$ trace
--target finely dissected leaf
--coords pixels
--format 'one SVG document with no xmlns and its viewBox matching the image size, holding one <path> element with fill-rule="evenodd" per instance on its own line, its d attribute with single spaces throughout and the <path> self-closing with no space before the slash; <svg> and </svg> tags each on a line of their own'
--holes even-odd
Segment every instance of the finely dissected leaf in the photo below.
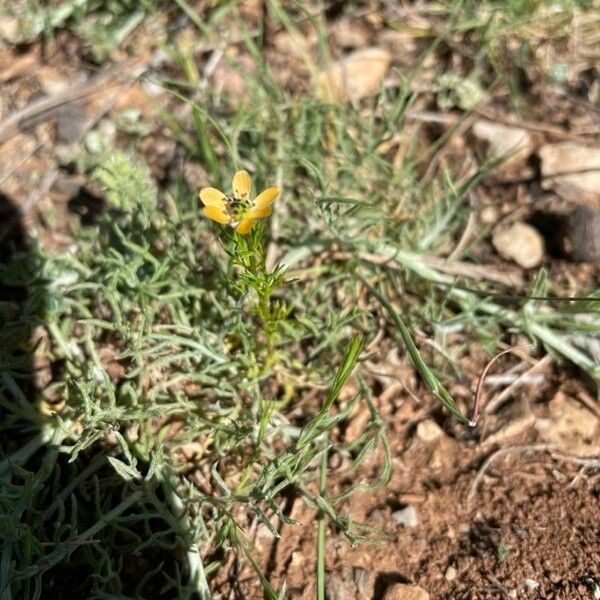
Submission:
<svg viewBox="0 0 600 600">
<path fill-rule="evenodd" d="M 133 466 L 129 465 L 118 459 L 114 457 L 108 457 L 108 461 L 118 474 L 123 480 L 128 482 L 140 479 L 143 477 Z"/>
</svg>

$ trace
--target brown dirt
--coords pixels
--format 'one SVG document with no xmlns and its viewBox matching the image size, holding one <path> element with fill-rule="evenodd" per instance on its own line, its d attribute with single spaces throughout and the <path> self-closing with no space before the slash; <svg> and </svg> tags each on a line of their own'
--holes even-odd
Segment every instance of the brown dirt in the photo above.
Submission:
<svg viewBox="0 0 600 600">
<path fill-rule="evenodd" d="M 389 406 L 379 406 L 389 424 L 394 469 L 390 484 L 374 493 L 358 493 L 344 504 L 341 511 L 384 532 L 385 539 L 375 544 L 365 543 L 353 548 L 343 536 L 330 529 L 327 540 L 328 597 L 332 600 L 360 599 L 379 600 L 393 582 L 418 584 L 434 599 L 491 599 L 495 598 L 592 599 L 600 592 L 600 461 L 596 459 L 600 445 L 599 417 L 580 403 L 579 425 L 571 423 L 570 435 L 553 445 L 548 443 L 548 429 L 542 425 L 553 419 L 553 411 L 574 409 L 573 397 L 587 393 L 578 381 L 570 377 L 561 381 L 551 369 L 537 389 L 518 389 L 509 404 L 483 419 L 479 432 L 489 430 L 476 440 L 472 431 L 453 426 L 431 400 L 419 406 L 404 392 L 380 395 Z M 290 597 L 306 600 L 315 596 L 316 514 L 298 498 L 289 497 L 286 506 L 289 516 L 300 524 L 280 527 L 281 539 L 275 541 L 263 525 L 253 530 L 257 557 L 275 584 L 287 583 Z M 238 564 L 220 575 L 220 589 L 230 598 L 258 599 L 263 597 L 250 571 Z M 380 457 L 372 457 L 359 473 L 348 473 L 341 457 L 331 457 L 330 488 L 336 492 L 361 478 L 373 480 L 380 467 Z M 416 510 L 420 524 L 408 528 L 397 523 L 398 511 L 410 506 Z M 511 426 L 495 432 L 493 420 L 504 423 L 511 416 Z M 530 416 L 523 418 L 522 402 L 530 399 Z M 436 420 L 442 427 L 436 439 L 428 439 L 427 432 L 435 432 Z M 576 431 L 589 432 L 585 446 Z"/>
</svg>

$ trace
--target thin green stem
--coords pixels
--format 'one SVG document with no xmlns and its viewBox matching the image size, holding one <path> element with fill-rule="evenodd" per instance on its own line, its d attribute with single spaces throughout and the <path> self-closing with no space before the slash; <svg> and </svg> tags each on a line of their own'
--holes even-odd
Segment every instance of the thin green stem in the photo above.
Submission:
<svg viewBox="0 0 600 600">
<path fill-rule="evenodd" d="M 318 517 L 317 546 L 317 600 L 325 600 L 325 546 L 326 542 L 325 515 L 321 510 Z M 326 494 L 328 451 L 325 451 L 321 456 L 319 490 L 322 497 Z"/>
</svg>

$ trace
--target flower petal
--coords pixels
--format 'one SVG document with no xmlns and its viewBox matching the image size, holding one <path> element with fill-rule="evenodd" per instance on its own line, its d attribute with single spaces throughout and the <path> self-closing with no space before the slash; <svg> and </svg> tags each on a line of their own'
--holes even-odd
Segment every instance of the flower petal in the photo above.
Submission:
<svg viewBox="0 0 600 600">
<path fill-rule="evenodd" d="M 246 200 L 250 197 L 251 187 L 251 180 L 250 176 L 248 172 L 244 170 L 238 170 L 234 175 L 232 183 L 233 193 L 235 199 L 240 200 Z"/>
<path fill-rule="evenodd" d="M 205 216 L 212 220 L 217 222 L 221 224 L 228 224 L 231 220 L 231 216 L 224 211 L 215 206 L 205 206 L 202 211 Z"/>
<path fill-rule="evenodd" d="M 254 202 L 254 207 L 258 209 L 266 208 L 270 207 L 279 194 L 279 189 L 276 187 L 271 187 L 266 189 L 258 195 Z"/>
<path fill-rule="evenodd" d="M 238 234 L 245 235 L 250 232 L 255 223 L 255 219 L 249 216 L 245 216 L 237 226 L 235 230 Z"/>
<path fill-rule="evenodd" d="M 261 208 L 254 207 L 247 212 L 246 216 L 255 220 L 270 216 L 272 211 L 270 205 L 265 207 Z"/>
<path fill-rule="evenodd" d="M 202 189 L 199 195 L 200 199 L 204 205 L 208 207 L 211 206 L 215 207 L 223 211 L 226 209 L 226 196 L 220 190 L 211 187 L 207 187 Z"/>
</svg>

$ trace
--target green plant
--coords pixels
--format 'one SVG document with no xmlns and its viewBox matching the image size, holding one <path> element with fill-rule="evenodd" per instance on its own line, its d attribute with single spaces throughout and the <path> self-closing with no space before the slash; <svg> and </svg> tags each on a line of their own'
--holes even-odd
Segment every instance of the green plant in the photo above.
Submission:
<svg viewBox="0 0 600 600">
<path fill-rule="evenodd" d="M 469 194 L 489 171 L 489 163 L 472 172 L 434 161 L 448 135 L 433 143 L 415 127 L 411 115 L 424 93 L 411 86 L 420 69 L 361 105 L 333 104 L 282 87 L 264 59 L 260 36 L 249 35 L 240 21 L 243 48 L 255 61 L 255 70 L 245 69 L 228 56 L 223 58 L 245 83 L 245 97 L 216 97 L 209 87 L 200 87 L 193 51 L 174 51 L 184 78 L 160 82 L 184 108 L 177 116 L 162 109 L 165 121 L 186 153 L 185 160 L 205 169 L 205 183 L 224 188 L 235 169 L 251 171 L 259 184 L 276 184 L 283 192 L 269 219 L 256 222 L 245 236 L 202 219 L 196 190 L 179 179 L 160 190 L 137 154 L 109 148 L 80 162 L 103 188 L 110 209 L 95 224 L 75 230 L 72 252 L 56 256 L 35 245 L 0 267 L 0 282 L 26 288 L 25 298 L 0 301 L 0 393 L 2 444 L 0 597 L 39 598 L 46 585 L 84 597 L 211 597 L 215 575 L 230 558 L 252 565 L 268 598 L 283 597 L 253 554 L 249 531 L 260 522 L 276 537 L 289 518 L 281 505 L 286 493 L 307 503 L 317 514 L 317 591 L 324 596 L 326 537 L 336 530 L 353 542 L 380 539 L 377 532 L 345 515 L 345 498 L 384 483 L 390 478 L 390 451 L 363 358 L 397 345 L 434 396 L 462 421 L 469 407 L 451 398 L 449 382 L 462 375 L 459 362 L 469 345 L 480 342 L 493 354 L 500 340 L 526 335 L 540 348 L 572 362 L 599 380 L 593 342 L 600 325 L 597 291 L 575 299 L 556 298 L 563 292 L 541 272 L 529 290 L 519 290 L 487 280 L 448 274 L 448 255 L 469 273 L 484 231 L 452 255 L 470 213 Z M 510 29 L 486 30 L 489 15 L 468 2 L 449 19 L 454 3 L 433 20 L 434 48 L 449 36 L 461 40 L 463 31 L 487 40 L 481 58 L 486 65 Z M 289 33 L 308 18 L 323 35 L 325 16 L 268 2 L 270 17 Z M 223 15 L 239 20 L 234 2 L 219 5 L 203 20 L 182 0 L 178 5 L 205 35 Z M 346 457 L 354 485 L 332 493 L 330 456 Z M 346 441 L 337 431 L 361 403 L 369 416 L 358 438 Z M 381 455 L 378 477 L 362 478 L 361 466 L 372 451 Z M 27 381 L 33 357 L 48 381 L 39 390 Z M 507 10 L 492 18 L 508 25 L 523 16 Z M 441 81 L 455 93 L 456 79 Z M 247 207 L 233 220 L 243 222 Z"/>
<path fill-rule="evenodd" d="M 43 412 L 37 412 L 27 399 L 14 403 L 5 395 L 5 431 L 14 433 L 33 426 L 41 431 L 24 449 L 14 453 L 2 463 L 6 479 L 5 509 L 16 513 L 19 535 L 5 548 L 4 573 L 13 593 L 38 598 L 39 590 L 67 575 L 62 569 L 82 559 L 86 569 L 100 564 L 96 579 L 87 579 L 88 593 L 149 594 L 151 589 L 176 590 L 177 597 L 210 597 L 207 578 L 220 562 L 205 562 L 212 544 L 244 554 L 257 570 L 269 597 L 279 597 L 253 558 L 241 524 L 251 517 L 260 520 L 277 536 L 276 522 L 288 522 L 276 498 L 289 488 L 328 516 L 351 541 L 365 537 L 365 529 L 337 513 L 333 499 L 309 486 L 320 457 L 332 446 L 326 433 L 349 413 L 362 396 L 358 394 L 349 404 L 336 408 L 333 403 L 357 363 L 361 345 L 356 337 L 342 360 L 326 400 L 300 429 L 285 418 L 285 411 L 304 392 L 335 368 L 331 362 L 298 361 L 303 336 L 312 335 L 302 320 L 290 317 L 288 304 L 276 297 L 285 281 L 282 267 L 267 269 L 263 242 L 265 231 L 259 224 L 247 235 L 224 236 L 224 249 L 197 240 L 209 239 L 195 203 L 157 194 L 143 165 L 117 151 L 95 171 L 113 208 L 95 229 L 80 232 L 78 256 L 41 256 L 27 282 L 30 289 L 57 300 L 50 311 L 35 313 L 50 337 L 40 350 L 49 361 L 65 365 L 46 392 Z M 187 575 L 167 575 L 177 565 L 171 560 L 138 582 L 128 581 L 121 572 L 130 547 L 159 553 L 183 545 L 187 550 Z M 195 486 L 178 473 L 191 467 L 181 454 L 188 447 L 197 448 L 197 467 L 205 483 Z M 372 420 L 378 425 L 355 443 L 355 449 L 381 446 L 382 428 L 375 411 Z M 34 453 L 44 457 L 40 471 L 23 469 Z M 53 482 L 48 500 L 32 492 L 47 485 L 49 476 Z M 76 559 L 73 552 L 84 545 L 87 551 Z M 6 373 L 7 387 L 19 388 Z M 123 535 L 131 540 L 124 545 L 116 540 Z"/>
<path fill-rule="evenodd" d="M 41 35 L 48 40 L 53 37 L 57 29 L 68 28 L 89 43 L 95 60 L 99 62 L 103 60 L 129 36 L 142 22 L 145 17 L 157 10 L 159 3 L 154 0 L 144 0 L 140 2 L 129 0 L 64 0 L 60 2 L 44 3 L 37 0 L 18 0 L 5 7 L 2 12 L 16 18 L 16 24 L 13 42 L 18 43 L 32 42 Z"/>
</svg>

